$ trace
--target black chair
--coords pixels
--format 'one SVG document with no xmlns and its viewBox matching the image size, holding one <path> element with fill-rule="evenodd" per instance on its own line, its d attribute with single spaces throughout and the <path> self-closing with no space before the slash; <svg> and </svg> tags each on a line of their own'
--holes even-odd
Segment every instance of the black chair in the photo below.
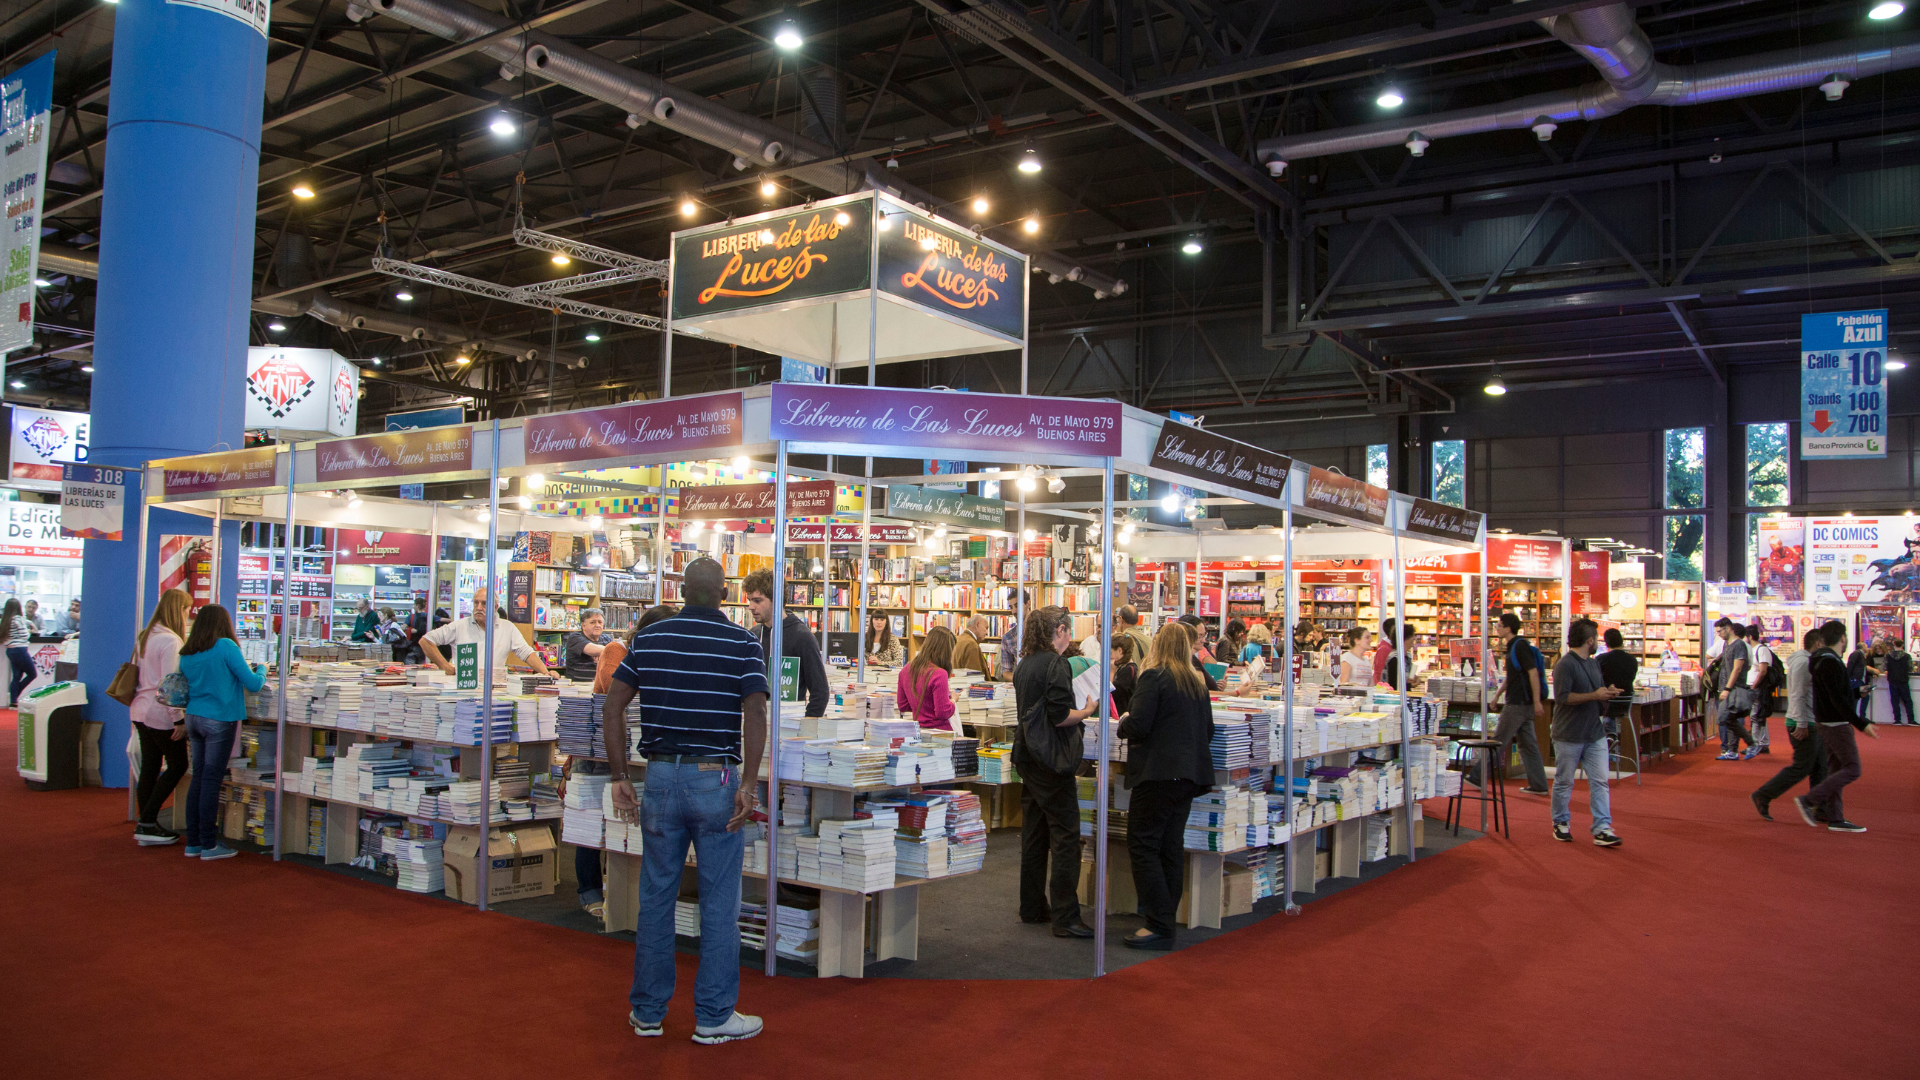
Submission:
<svg viewBox="0 0 1920 1080">
<path fill-rule="evenodd" d="M 1464 777 L 1460 792 L 1450 796 L 1445 823 L 1457 837 L 1464 814 L 1464 802 L 1472 801 L 1492 805 L 1492 825 L 1510 840 L 1510 821 L 1506 802 L 1505 771 L 1500 742 L 1492 739 L 1465 739 L 1457 744 L 1469 753 L 1469 777 L 1478 776 L 1480 781 L 1474 785 L 1472 795 L 1466 794 L 1468 785 Z"/>
</svg>

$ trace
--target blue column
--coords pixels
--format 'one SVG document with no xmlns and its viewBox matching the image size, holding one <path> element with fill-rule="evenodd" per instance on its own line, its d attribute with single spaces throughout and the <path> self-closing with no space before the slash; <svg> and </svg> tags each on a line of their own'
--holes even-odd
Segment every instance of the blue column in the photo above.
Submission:
<svg viewBox="0 0 1920 1080">
<path fill-rule="evenodd" d="M 136 466 L 151 459 L 241 446 L 267 41 L 254 27 L 214 11 L 157 0 L 122 0 L 114 9 L 114 30 L 91 405 L 92 464 Z M 90 716 L 104 722 L 100 770 L 108 786 L 127 785 L 128 710 L 105 696 L 105 687 L 132 647 L 136 623 L 147 611 L 134 594 L 139 551 L 129 542 L 87 541 L 83 576 L 84 620 L 79 675 L 89 685 Z M 154 527 L 149 533 L 207 531 Z M 147 554 L 151 584 L 153 540 Z"/>
</svg>

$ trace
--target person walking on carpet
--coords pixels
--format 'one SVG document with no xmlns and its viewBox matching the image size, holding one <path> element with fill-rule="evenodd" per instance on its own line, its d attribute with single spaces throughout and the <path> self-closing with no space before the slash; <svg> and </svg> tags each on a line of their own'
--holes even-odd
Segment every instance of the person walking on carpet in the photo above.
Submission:
<svg viewBox="0 0 1920 1080">
<path fill-rule="evenodd" d="M 1834 619 L 1820 627 L 1824 648 L 1817 652 L 1811 664 L 1815 718 L 1827 760 L 1828 776 L 1806 795 L 1795 797 L 1796 808 L 1808 826 L 1816 827 L 1824 821 L 1830 832 L 1863 833 L 1868 830 L 1846 818 L 1841 811 L 1841 791 L 1862 774 L 1855 734 L 1856 729 L 1878 738 L 1872 724 L 1855 711 L 1853 693 L 1846 666 L 1839 659 L 1839 651 L 1846 639 L 1846 624 Z"/>
<path fill-rule="evenodd" d="M 1761 818 L 1771 821 L 1770 803 L 1803 780 L 1810 778 L 1810 788 L 1817 787 L 1826 779 L 1828 772 L 1819 726 L 1815 722 L 1811 667 L 1814 656 L 1825 647 L 1821 629 L 1815 626 L 1803 635 L 1802 649 L 1785 660 L 1787 696 L 1784 722 L 1793 750 L 1793 760 L 1752 793 L 1751 798 Z M 1839 796 L 1835 795 L 1825 811 L 1845 820 Z"/>
<path fill-rule="evenodd" d="M 1606 848 L 1619 847 L 1622 839 L 1613 831 L 1610 803 L 1608 744 L 1601 715 L 1602 705 L 1620 694 L 1618 688 L 1608 685 L 1598 663 L 1592 657 L 1598 629 L 1594 620 L 1581 618 L 1568 627 L 1568 651 L 1555 666 L 1553 674 L 1554 700 L 1552 735 L 1557 760 L 1551 800 L 1554 839 L 1571 843 L 1571 799 L 1576 772 L 1584 771 L 1588 781 L 1593 844 Z"/>
</svg>

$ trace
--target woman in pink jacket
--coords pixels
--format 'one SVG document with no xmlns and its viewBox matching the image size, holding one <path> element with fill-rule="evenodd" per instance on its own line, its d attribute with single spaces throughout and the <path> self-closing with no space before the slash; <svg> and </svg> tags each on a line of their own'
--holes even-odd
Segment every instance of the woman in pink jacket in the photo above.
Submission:
<svg viewBox="0 0 1920 1080">
<path fill-rule="evenodd" d="M 136 788 L 139 815 L 133 838 L 143 846 L 174 844 L 179 835 L 157 824 L 159 810 L 187 772 L 188 762 L 185 721 L 181 710 L 161 705 L 157 694 L 164 676 L 179 670 L 179 654 L 185 637 L 190 598 L 184 590 L 170 589 L 163 593 L 147 626 L 136 639 L 137 691 L 129 712 L 140 741 L 141 763 Z"/>
<path fill-rule="evenodd" d="M 901 710 L 909 710 L 922 728 L 958 731 L 954 722 L 956 711 L 949 687 L 952 659 L 958 638 L 945 626 L 936 626 L 929 631 L 924 643 L 898 677 L 897 700 Z"/>
</svg>

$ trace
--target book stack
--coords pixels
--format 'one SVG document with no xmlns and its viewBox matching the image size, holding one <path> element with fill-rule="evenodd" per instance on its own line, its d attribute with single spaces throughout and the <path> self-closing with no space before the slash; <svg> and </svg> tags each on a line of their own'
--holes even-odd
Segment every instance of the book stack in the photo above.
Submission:
<svg viewBox="0 0 1920 1080">
<path fill-rule="evenodd" d="M 741 947 L 765 951 L 766 945 L 767 921 L 767 910 L 765 904 L 741 901 L 737 923 Z"/>
<path fill-rule="evenodd" d="M 867 728 L 864 720 L 856 716 L 830 715 L 820 717 L 801 717 L 798 723 L 798 737 L 809 740 L 859 741 Z"/>
<path fill-rule="evenodd" d="M 898 718 L 900 714 L 898 708 L 896 691 L 877 688 L 873 688 L 858 696 L 859 716 L 868 720 Z"/>
<path fill-rule="evenodd" d="M 553 741 L 557 736 L 557 722 L 559 699 L 558 693 L 549 690 L 518 698 L 514 701 L 515 709 L 514 741 L 523 743 Z"/>
<path fill-rule="evenodd" d="M 1218 770 L 1245 770 L 1250 766 L 1251 744 L 1250 726 L 1244 715 L 1236 714 L 1223 715 L 1216 713 L 1214 720 L 1214 731 L 1210 749 L 1214 768 Z"/>
<path fill-rule="evenodd" d="M 957 788 L 924 791 L 921 795 L 941 797 L 947 803 L 945 819 L 948 844 L 948 874 L 970 873 L 981 868 L 986 854 L 987 833 L 978 796 L 972 790 Z"/>
<path fill-rule="evenodd" d="M 978 769 L 977 755 L 979 743 L 977 739 L 968 737 L 956 737 L 950 741 L 950 757 L 952 765 L 953 776 L 958 779 L 966 779 L 977 775 Z"/>
<path fill-rule="evenodd" d="M 334 758 L 328 757 L 319 757 L 307 756 L 302 758 L 302 768 L 295 790 L 325 798 L 332 794 Z"/>
<path fill-rule="evenodd" d="M 443 819 L 459 824 L 478 824 L 481 819 L 482 806 L 486 803 L 485 792 L 479 779 L 451 781 L 446 790 L 440 793 L 440 814 Z"/>
<path fill-rule="evenodd" d="M 885 784 L 896 786 L 906 786 L 927 782 L 944 782 L 954 779 L 951 758 L 937 755 L 929 745 L 918 743 L 907 743 L 886 749 L 886 761 L 883 775 Z"/>
<path fill-rule="evenodd" d="M 437 839 L 394 839 L 388 848 L 394 857 L 397 876 L 397 887 L 402 890 L 419 893 L 439 892 L 444 890 L 444 871 L 442 841 Z"/>
<path fill-rule="evenodd" d="M 899 876 L 918 878 L 935 878 L 947 876 L 949 872 L 948 841 L 944 834 L 913 837 L 898 835 L 894 838 L 895 870 Z"/>
<path fill-rule="evenodd" d="M 792 835 L 792 844 L 781 844 L 781 877 L 808 883 L 822 884 L 822 854 L 823 840 L 820 834 L 797 832 Z M 787 830 L 783 827 L 780 839 L 784 841 L 789 839 Z M 787 855 L 788 851 L 794 852 L 791 861 Z M 837 866 L 837 837 L 835 843 Z"/>
<path fill-rule="evenodd" d="M 1012 684 L 1007 682 L 977 682 L 967 687 L 963 714 L 958 718 L 968 722 L 1010 727 L 1016 722 L 1016 703 Z"/>
<path fill-rule="evenodd" d="M 481 745 L 484 733 L 494 745 L 509 743 L 513 740 L 515 706 L 511 700 L 494 700 L 490 714 L 486 709 L 484 701 L 476 696 L 451 702 L 452 708 L 451 726 L 443 719 L 440 729 L 441 737 L 456 744 L 471 746 Z M 448 703 L 442 702 L 442 717 L 446 716 Z"/>
<path fill-rule="evenodd" d="M 864 742 L 883 747 L 896 744 L 900 741 L 918 739 L 920 732 L 919 724 L 911 719 L 870 719 L 865 722 Z"/>
<path fill-rule="evenodd" d="M 360 714 L 364 687 L 355 672 L 351 679 L 330 678 L 316 682 L 310 696 L 312 700 L 309 709 L 312 723 L 344 729 L 371 730 L 361 727 Z"/>
<path fill-rule="evenodd" d="M 778 955 L 811 963 L 817 963 L 820 932 L 818 901 L 817 897 L 777 905 L 775 920 L 775 950 Z M 795 906 L 803 903 L 808 906 Z"/>
<path fill-rule="evenodd" d="M 883 784 L 888 761 L 888 750 L 883 746 L 873 746 L 857 743 L 836 743 L 828 746 L 828 765 L 824 783 L 847 787 L 871 787 Z"/>
<path fill-rule="evenodd" d="M 1241 790 L 1217 788 L 1193 800 L 1188 813 L 1183 846 L 1189 850 L 1212 851 L 1235 851 L 1245 847 L 1251 811 L 1250 793 Z"/>
<path fill-rule="evenodd" d="M 986 783 L 1003 784 L 1017 782 L 1019 777 L 1011 761 L 1011 745 L 1003 743 L 997 743 L 977 749 L 976 767 L 979 780 Z"/>
<path fill-rule="evenodd" d="M 374 804 L 373 793 L 377 790 L 384 790 L 391 779 L 408 775 L 410 766 L 405 747 L 398 742 L 373 741 L 349 745 L 345 756 L 337 761 L 334 770 L 334 785 L 336 796 L 370 805 Z"/>
<path fill-rule="evenodd" d="M 322 803 L 312 803 L 308 806 L 305 854 L 318 857 L 324 857 L 326 853 L 327 819 L 328 807 Z"/>
<path fill-rule="evenodd" d="M 571 757 L 600 758 L 604 757 L 601 717 L 594 695 L 561 695 L 555 708 L 555 727 L 558 752 Z"/>
<path fill-rule="evenodd" d="M 562 804 L 561 842 L 590 847 L 605 847 L 607 830 L 606 813 L 608 809 L 607 790 L 612 778 L 606 775 L 578 775 L 569 780 Z"/>
<path fill-rule="evenodd" d="M 675 901 L 675 933 L 679 936 L 698 938 L 700 934 L 700 903 L 698 899 L 681 898 Z"/>
<path fill-rule="evenodd" d="M 867 892 L 893 887 L 896 874 L 895 836 L 893 827 L 876 819 L 839 822 L 838 835 L 842 868 L 839 877 L 839 884 L 845 888 Z M 944 838 L 941 858 L 944 863 Z"/>
<path fill-rule="evenodd" d="M 781 790 L 779 825 L 805 828 L 810 823 L 811 789 L 799 786 L 785 786 Z M 789 846 L 783 843 L 783 848 Z"/>
<path fill-rule="evenodd" d="M 506 687 L 512 696 L 522 696 L 533 695 L 542 688 L 555 686 L 558 682 L 554 676 L 512 671 L 506 677 Z"/>
</svg>

